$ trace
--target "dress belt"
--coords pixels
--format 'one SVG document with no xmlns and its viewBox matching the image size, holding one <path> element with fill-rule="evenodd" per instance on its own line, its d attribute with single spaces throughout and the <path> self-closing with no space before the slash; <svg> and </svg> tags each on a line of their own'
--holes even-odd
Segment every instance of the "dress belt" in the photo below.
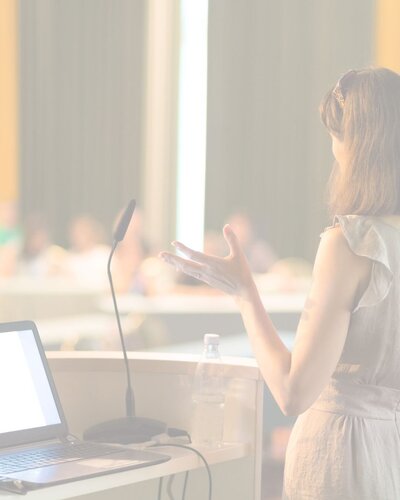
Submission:
<svg viewBox="0 0 400 500">
<path fill-rule="evenodd" d="M 400 420 L 400 389 L 383 386 L 358 383 L 354 381 L 338 380 L 335 379 L 328 384 L 317 399 L 310 408 L 311 409 L 360 417 L 390 420 Z"/>
</svg>

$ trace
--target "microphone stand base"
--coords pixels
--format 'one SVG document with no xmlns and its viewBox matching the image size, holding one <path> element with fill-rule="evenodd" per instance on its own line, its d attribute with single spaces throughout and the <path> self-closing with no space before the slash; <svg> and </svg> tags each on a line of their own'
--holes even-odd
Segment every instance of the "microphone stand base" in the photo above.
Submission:
<svg viewBox="0 0 400 500">
<path fill-rule="evenodd" d="M 87 429 L 83 435 L 84 440 L 106 443 L 125 444 L 141 443 L 151 441 L 154 436 L 165 433 L 167 429 L 166 423 L 153 419 L 141 417 L 125 417 L 117 419 L 110 420 L 95 425 Z"/>
</svg>

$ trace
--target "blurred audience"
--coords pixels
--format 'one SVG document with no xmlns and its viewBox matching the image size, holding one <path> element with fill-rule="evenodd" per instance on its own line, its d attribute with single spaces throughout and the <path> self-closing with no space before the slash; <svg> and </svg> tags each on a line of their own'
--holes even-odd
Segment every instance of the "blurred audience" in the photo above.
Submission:
<svg viewBox="0 0 400 500">
<path fill-rule="evenodd" d="M 110 247 L 104 244 L 105 238 L 105 234 L 103 228 L 99 222 L 89 215 L 84 215 L 75 218 L 70 225 L 69 234 L 70 245 L 66 265 L 66 275 L 79 285 L 86 286 L 94 286 L 107 287 L 107 279 L 106 268 Z"/>
<path fill-rule="evenodd" d="M 267 273 L 271 267 L 278 259 L 277 255 L 270 244 L 266 241 L 260 238 L 256 233 L 254 225 L 249 216 L 242 212 L 238 212 L 233 214 L 227 219 L 226 223 L 229 223 L 232 227 L 239 240 L 250 265 L 251 270 L 255 273 Z"/>
<path fill-rule="evenodd" d="M 100 223 L 89 215 L 82 215 L 73 219 L 69 228 L 69 248 L 65 249 L 53 243 L 44 217 L 38 213 L 28 216 L 23 227 L 18 226 L 17 207 L 12 203 L 0 203 L 0 277 L 10 277 L 16 275 L 38 279 L 61 278 L 78 287 L 91 287 L 108 288 L 106 268 L 110 250 L 109 246 L 105 244 L 105 233 Z M 135 293 L 145 295 L 163 295 L 172 293 L 218 295 L 222 293 L 195 279 L 176 271 L 156 257 L 156 252 L 151 249 L 145 237 L 143 227 L 143 213 L 137 208 L 124 238 L 117 248 L 112 265 L 112 269 L 115 288 L 118 293 Z M 238 212 L 231 215 L 226 221 L 232 226 L 243 248 L 248 259 L 261 293 L 302 291 L 308 286 L 312 271 L 310 262 L 297 258 L 279 259 L 269 243 L 258 237 L 251 220 L 246 214 Z M 204 239 L 204 253 L 222 257 L 227 255 L 229 250 L 221 231 L 206 231 Z M 115 226 L 119 221 L 122 212 L 116 219 Z"/>
<path fill-rule="evenodd" d="M 277 260 L 269 269 L 268 273 L 258 275 L 254 277 L 260 293 L 283 292 L 281 293 L 301 292 L 305 292 L 309 287 L 311 283 L 312 273 L 312 264 L 303 258 L 293 257 Z"/>
<path fill-rule="evenodd" d="M 11 201 L 0 202 L 0 277 L 8 277 L 14 275 L 17 269 L 18 256 L 21 248 L 23 234 L 18 222 L 18 210 L 16 204 Z"/>
<path fill-rule="evenodd" d="M 224 256 L 228 254 L 228 246 L 223 236 L 221 230 L 220 232 L 211 230 L 205 231 L 204 244 L 204 252 L 207 254 L 217 256 Z"/>
<path fill-rule="evenodd" d="M 176 285 L 177 281 L 177 274 L 173 268 L 157 257 L 152 256 L 145 259 L 140 266 L 140 271 L 145 284 L 145 294 L 150 296 L 159 295 L 164 295 L 179 292 Z"/>
<path fill-rule="evenodd" d="M 28 216 L 23 231 L 24 236 L 19 265 L 19 274 L 25 276 L 37 278 L 45 278 L 62 274 L 65 268 L 67 261 L 67 251 L 59 246 L 52 244 L 47 225 L 43 216 L 39 214 Z"/>
</svg>

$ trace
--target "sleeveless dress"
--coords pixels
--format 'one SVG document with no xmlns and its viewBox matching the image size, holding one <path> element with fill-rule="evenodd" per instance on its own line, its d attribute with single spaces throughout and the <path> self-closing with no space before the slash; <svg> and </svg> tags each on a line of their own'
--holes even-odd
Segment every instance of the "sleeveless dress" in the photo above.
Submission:
<svg viewBox="0 0 400 500">
<path fill-rule="evenodd" d="M 360 215 L 335 215 L 332 227 L 339 224 L 352 251 L 373 261 L 369 284 L 352 312 L 346 340 L 339 362 L 327 385 L 314 403 L 303 413 L 298 416 L 292 429 L 287 448 L 284 473 L 282 500 L 400 500 L 400 226 L 396 228 L 380 217 Z"/>
</svg>

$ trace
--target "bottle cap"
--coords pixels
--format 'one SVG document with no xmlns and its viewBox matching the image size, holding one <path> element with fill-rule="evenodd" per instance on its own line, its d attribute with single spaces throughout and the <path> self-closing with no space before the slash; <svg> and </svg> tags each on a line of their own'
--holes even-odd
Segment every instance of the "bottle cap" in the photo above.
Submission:
<svg viewBox="0 0 400 500">
<path fill-rule="evenodd" d="M 205 334 L 204 337 L 204 345 L 219 345 L 220 336 L 217 334 Z"/>
</svg>

